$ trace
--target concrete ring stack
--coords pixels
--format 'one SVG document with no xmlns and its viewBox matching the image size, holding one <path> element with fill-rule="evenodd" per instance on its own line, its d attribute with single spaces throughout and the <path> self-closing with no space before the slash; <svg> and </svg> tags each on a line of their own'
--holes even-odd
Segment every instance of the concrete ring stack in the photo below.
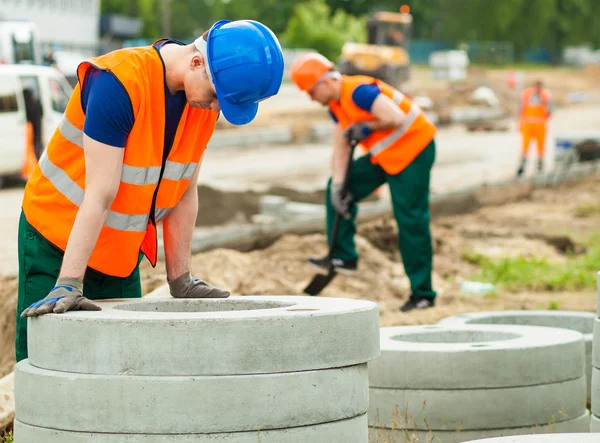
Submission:
<svg viewBox="0 0 600 443">
<path fill-rule="evenodd" d="M 572 330 L 531 326 L 492 325 L 424 326 L 381 328 L 381 357 L 369 363 L 370 403 L 368 416 L 371 436 L 376 441 L 409 441 L 415 437 L 422 441 L 441 441 L 445 443 L 457 443 L 479 438 L 532 433 L 576 433 L 589 431 L 589 414 L 586 408 L 586 384 L 584 368 L 584 343 L 582 334 Z"/>
<path fill-rule="evenodd" d="M 577 331 L 583 334 L 585 346 L 585 362 L 588 402 L 591 401 L 592 348 L 594 321 L 596 317 L 595 313 L 585 312 L 542 310 L 518 310 L 514 311 L 503 311 L 481 312 L 455 315 L 441 320 L 438 324 L 446 325 L 467 324 L 499 324 L 522 325 L 552 327 L 568 329 Z"/>
<path fill-rule="evenodd" d="M 586 435 L 578 434 L 543 435 L 527 435 L 486 439 L 467 442 L 468 443 L 598 443 L 598 437 L 590 434 Z"/>
<path fill-rule="evenodd" d="M 593 433 L 600 433 L 600 271 L 597 275 L 598 283 L 597 314 L 594 322 L 593 335 L 592 373 L 591 390 L 591 409 L 592 413 L 590 427 L 590 431 Z M 600 436 L 596 438 L 600 441 Z"/>
<path fill-rule="evenodd" d="M 377 304 L 368 301 L 318 297 L 240 296 L 226 299 L 204 300 L 161 298 L 99 302 L 102 311 L 49 315 L 29 320 L 29 359 L 19 362 L 15 368 L 16 419 L 15 436 L 20 443 L 79 443 L 94 441 L 106 443 L 165 443 L 225 441 L 239 443 L 294 443 L 336 441 L 364 443 L 368 441 L 367 416 L 369 388 L 367 362 L 379 356 L 379 321 Z"/>
</svg>

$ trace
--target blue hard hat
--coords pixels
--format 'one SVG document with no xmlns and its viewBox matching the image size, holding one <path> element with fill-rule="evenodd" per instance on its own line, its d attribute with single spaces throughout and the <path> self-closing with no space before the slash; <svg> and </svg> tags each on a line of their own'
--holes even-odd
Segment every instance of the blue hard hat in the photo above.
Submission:
<svg viewBox="0 0 600 443">
<path fill-rule="evenodd" d="M 283 55 L 278 39 L 270 29 L 257 21 L 249 20 L 232 21 L 228 20 L 220 20 L 211 27 L 208 34 L 206 47 L 209 71 L 221 110 L 225 118 L 234 125 L 243 125 L 253 121 L 258 110 L 258 102 L 278 93 L 282 82 L 284 67 Z"/>
</svg>

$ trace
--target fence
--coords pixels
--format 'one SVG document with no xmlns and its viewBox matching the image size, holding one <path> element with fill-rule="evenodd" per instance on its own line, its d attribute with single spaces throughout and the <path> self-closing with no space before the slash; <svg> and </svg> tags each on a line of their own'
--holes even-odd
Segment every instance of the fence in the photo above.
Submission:
<svg viewBox="0 0 600 443">
<path fill-rule="evenodd" d="M 471 64 L 502 65 L 512 64 L 514 61 L 514 46 L 511 42 L 493 41 L 486 41 L 482 42 L 476 41 L 470 41 L 462 43 L 450 43 L 441 41 L 421 40 L 414 40 L 410 42 L 409 51 L 411 63 L 416 64 L 425 64 L 429 62 L 429 57 L 431 53 L 438 51 L 461 49 L 467 52 Z"/>
</svg>

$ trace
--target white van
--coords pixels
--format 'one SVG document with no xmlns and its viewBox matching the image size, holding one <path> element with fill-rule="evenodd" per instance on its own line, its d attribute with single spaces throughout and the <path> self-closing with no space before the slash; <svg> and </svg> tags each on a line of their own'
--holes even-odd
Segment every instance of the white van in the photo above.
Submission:
<svg viewBox="0 0 600 443">
<path fill-rule="evenodd" d="M 0 64 L 42 64 L 42 59 L 41 48 L 39 40 L 39 33 L 37 27 L 33 22 L 26 20 L 0 20 Z"/>
<path fill-rule="evenodd" d="M 0 177 L 19 175 L 23 165 L 27 140 L 26 123 L 31 121 L 34 132 L 34 149 L 38 159 L 53 134 L 60 121 L 72 92 L 72 88 L 65 78 L 57 69 L 45 66 L 25 65 L 0 65 Z"/>
</svg>

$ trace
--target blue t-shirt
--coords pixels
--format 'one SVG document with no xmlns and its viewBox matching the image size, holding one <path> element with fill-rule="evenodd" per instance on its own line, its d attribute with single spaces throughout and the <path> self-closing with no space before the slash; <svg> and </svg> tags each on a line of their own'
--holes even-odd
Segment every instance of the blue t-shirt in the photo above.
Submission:
<svg viewBox="0 0 600 443">
<path fill-rule="evenodd" d="M 370 113 L 372 108 L 373 103 L 378 96 L 381 92 L 377 84 L 364 84 L 355 88 L 352 94 L 352 100 L 356 106 Z M 337 123 L 338 121 L 330 108 L 329 112 L 332 119 Z"/>
<path fill-rule="evenodd" d="M 82 104 L 86 117 L 84 127 L 84 133 L 96 141 L 116 147 L 125 147 L 127 139 L 134 123 L 134 115 L 130 99 L 124 87 L 112 73 L 92 68 L 88 71 L 82 92 Z M 165 110 L 166 119 L 163 161 L 167 158 L 172 146 L 179 122 L 187 101 L 184 91 L 179 91 L 175 94 L 171 94 L 165 83 L 165 95 L 166 99 Z M 155 47 L 158 52 L 164 43 L 183 44 L 174 40 L 168 40 Z"/>
</svg>

